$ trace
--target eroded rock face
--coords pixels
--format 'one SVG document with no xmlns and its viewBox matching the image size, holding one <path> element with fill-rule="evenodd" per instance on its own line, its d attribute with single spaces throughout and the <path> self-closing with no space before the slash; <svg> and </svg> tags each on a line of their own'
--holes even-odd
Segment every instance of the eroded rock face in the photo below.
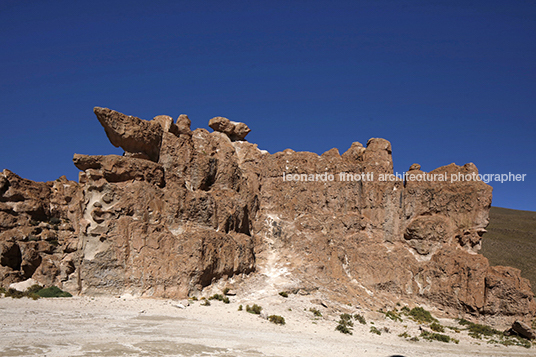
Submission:
<svg viewBox="0 0 536 357">
<path fill-rule="evenodd" d="M 41 183 L 23 179 L 8 170 L 4 170 L 0 175 L 0 180 L 3 184 L 0 197 L 0 279 L 4 288 L 10 284 L 32 278 L 44 284 L 53 285 L 60 285 L 66 280 L 68 276 L 59 276 L 60 267 L 68 255 L 78 250 L 78 231 L 80 216 L 80 205 L 83 199 L 80 185 L 63 177 L 53 182 Z"/>
<path fill-rule="evenodd" d="M 129 293 L 147 296 L 185 297 L 219 280 L 237 277 L 246 285 L 250 279 L 262 278 L 264 288 L 279 291 L 286 289 L 319 290 L 328 298 L 375 309 L 398 302 L 427 303 L 454 314 L 462 312 L 480 316 L 506 316 L 515 319 L 535 315 L 536 306 L 529 284 L 515 268 L 490 267 L 487 259 L 478 254 L 491 203 L 491 187 L 479 181 L 451 181 L 451 175 L 470 175 L 478 172 L 473 164 L 444 166 L 427 173 L 416 163 L 408 171 L 415 179 L 388 178 L 392 171 L 391 144 L 385 139 L 370 139 L 365 147 L 356 141 L 342 156 L 335 148 L 321 155 L 287 150 L 272 155 L 243 140 L 250 129 L 221 117 L 211 119 L 212 134 L 204 129 L 190 130 L 190 119 L 182 114 L 175 124 L 170 116 L 157 116 L 150 122 L 101 108 L 95 110 L 112 143 L 125 148 L 125 156 L 97 156 L 75 155 L 74 163 L 81 170 L 79 183 L 62 180 L 52 183 L 38 183 L 22 179 L 6 170 L 0 177 L 0 272 L 3 285 L 32 278 L 44 284 L 55 283 L 72 292 L 91 294 Z M 49 222 L 53 217 L 60 220 L 55 228 Z"/>
<path fill-rule="evenodd" d="M 111 143 L 116 147 L 121 147 L 130 155 L 137 157 L 147 158 L 153 161 L 158 162 L 160 145 L 163 131 L 161 123 L 157 120 L 151 122 L 143 120 L 114 111 L 107 108 L 95 107 L 94 112 L 105 131 Z"/>
<path fill-rule="evenodd" d="M 240 141 L 244 140 L 247 135 L 251 131 L 247 125 L 243 123 L 230 121 L 229 119 L 222 117 L 213 117 L 209 122 L 209 127 L 217 132 L 221 132 L 225 134 L 233 141 Z"/>
</svg>

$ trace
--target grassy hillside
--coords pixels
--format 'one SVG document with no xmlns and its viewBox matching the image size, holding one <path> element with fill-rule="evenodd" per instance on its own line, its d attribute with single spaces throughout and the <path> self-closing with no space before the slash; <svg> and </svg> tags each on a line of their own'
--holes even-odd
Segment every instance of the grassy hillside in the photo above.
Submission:
<svg viewBox="0 0 536 357">
<path fill-rule="evenodd" d="M 515 210 L 495 207 L 492 207 L 490 213 L 490 223 L 483 237 L 481 254 L 488 258 L 491 265 L 499 265 L 510 266 L 521 269 L 521 275 L 531 281 L 532 289 L 536 294 L 536 212 Z"/>
</svg>

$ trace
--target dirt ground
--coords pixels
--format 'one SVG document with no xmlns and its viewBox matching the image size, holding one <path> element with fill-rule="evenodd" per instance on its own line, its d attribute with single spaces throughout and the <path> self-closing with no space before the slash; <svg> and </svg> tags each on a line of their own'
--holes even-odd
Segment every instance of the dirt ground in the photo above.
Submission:
<svg viewBox="0 0 536 357">
<path fill-rule="evenodd" d="M 345 335 L 335 330 L 339 316 L 329 309 L 312 302 L 311 297 L 294 295 L 287 298 L 276 296 L 250 301 L 231 297 L 230 305 L 213 299 L 210 306 L 202 306 L 200 302 L 179 301 L 135 298 L 130 296 L 116 297 L 81 297 L 32 300 L 27 298 L 18 299 L 0 298 L 0 356 L 286 356 L 412 356 L 536 356 L 536 346 L 529 349 L 521 347 L 496 345 L 473 339 L 464 332 L 448 334 L 460 340 L 459 344 L 423 341 L 413 342 L 397 336 L 404 331 L 411 336 L 419 336 L 419 325 L 412 321 L 395 322 L 387 319 L 381 313 L 368 313 L 366 326 L 354 321 L 353 335 Z M 263 307 L 263 314 L 257 315 L 238 310 L 238 306 L 255 303 Z M 285 325 L 276 325 L 266 320 L 266 315 L 282 315 L 286 321 Z M 380 336 L 370 332 L 371 325 L 383 331 Z M 322 313 L 322 317 L 316 317 L 308 308 L 316 308 Z M 452 320 L 441 320 L 441 324 L 455 326 L 456 322 Z"/>
</svg>

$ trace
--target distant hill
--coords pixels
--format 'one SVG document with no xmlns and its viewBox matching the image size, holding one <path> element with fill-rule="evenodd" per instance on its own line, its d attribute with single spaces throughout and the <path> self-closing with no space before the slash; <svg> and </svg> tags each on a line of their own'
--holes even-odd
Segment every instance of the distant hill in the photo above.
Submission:
<svg viewBox="0 0 536 357">
<path fill-rule="evenodd" d="M 510 266 L 521 269 L 521 275 L 531 281 L 532 289 L 536 294 L 536 212 L 516 210 L 496 207 L 492 207 L 490 213 L 490 223 L 483 237 L 481 254 L 488 258 L 491 265 L 499 265 Z"/>
</svg>

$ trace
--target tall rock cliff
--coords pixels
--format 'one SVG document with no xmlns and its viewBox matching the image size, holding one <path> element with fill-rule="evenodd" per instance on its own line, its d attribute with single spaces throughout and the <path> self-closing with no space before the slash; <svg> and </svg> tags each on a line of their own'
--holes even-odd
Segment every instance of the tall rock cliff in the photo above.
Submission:
<svg viewBox="0 0 536 357">
<path fill-rule="evenodd" d="M 270 155 L 244 139 L 250 131 L 247 125 L 216 116 L 208 123 L 214 132 L 203 129 L 190 130 L 190 120 L 183 114 L 175 122 L 171 117 L 160 115 L 149 121 L 97 107 L 95 113 L 112 144 L 125 150 L 125 155 L 94 156 L 74 155 L 74 164 L 81 170 L 78 183 L 61 178 L 54 182 L 40 183 L 23 179 L 7 170 L 0 175 L 0 278 L 3 285 L 31 278 L 49 285 L 55 284 L 74 293 L 89 294 L 130 294 L 159 297 L 187 297 L 218 281 L 226 281 L 246 289 L 247 285 L 275 291 L 288 290 L 318 291 L 330 299 L 375 308 L 401 301 L 431 304 L 447 312 L 515 318 L 533 316 L 536 312 L 536 304 L 528 282 L 515 268 L 490 266 L 486 258 L 477 253 L 487 224 L 492 194 L 492 187 L 473 179 L 478 172 L 473 164 L 444 166 L 425 174 L 416 163 L 411 167 L 406 178 L 394 178 L 390 143 L 383 139 L 371 138 L 365 146 L 355 142 L 342 156 L 335 148 L 321 155 L 288 150 Z"/>
</svg>

